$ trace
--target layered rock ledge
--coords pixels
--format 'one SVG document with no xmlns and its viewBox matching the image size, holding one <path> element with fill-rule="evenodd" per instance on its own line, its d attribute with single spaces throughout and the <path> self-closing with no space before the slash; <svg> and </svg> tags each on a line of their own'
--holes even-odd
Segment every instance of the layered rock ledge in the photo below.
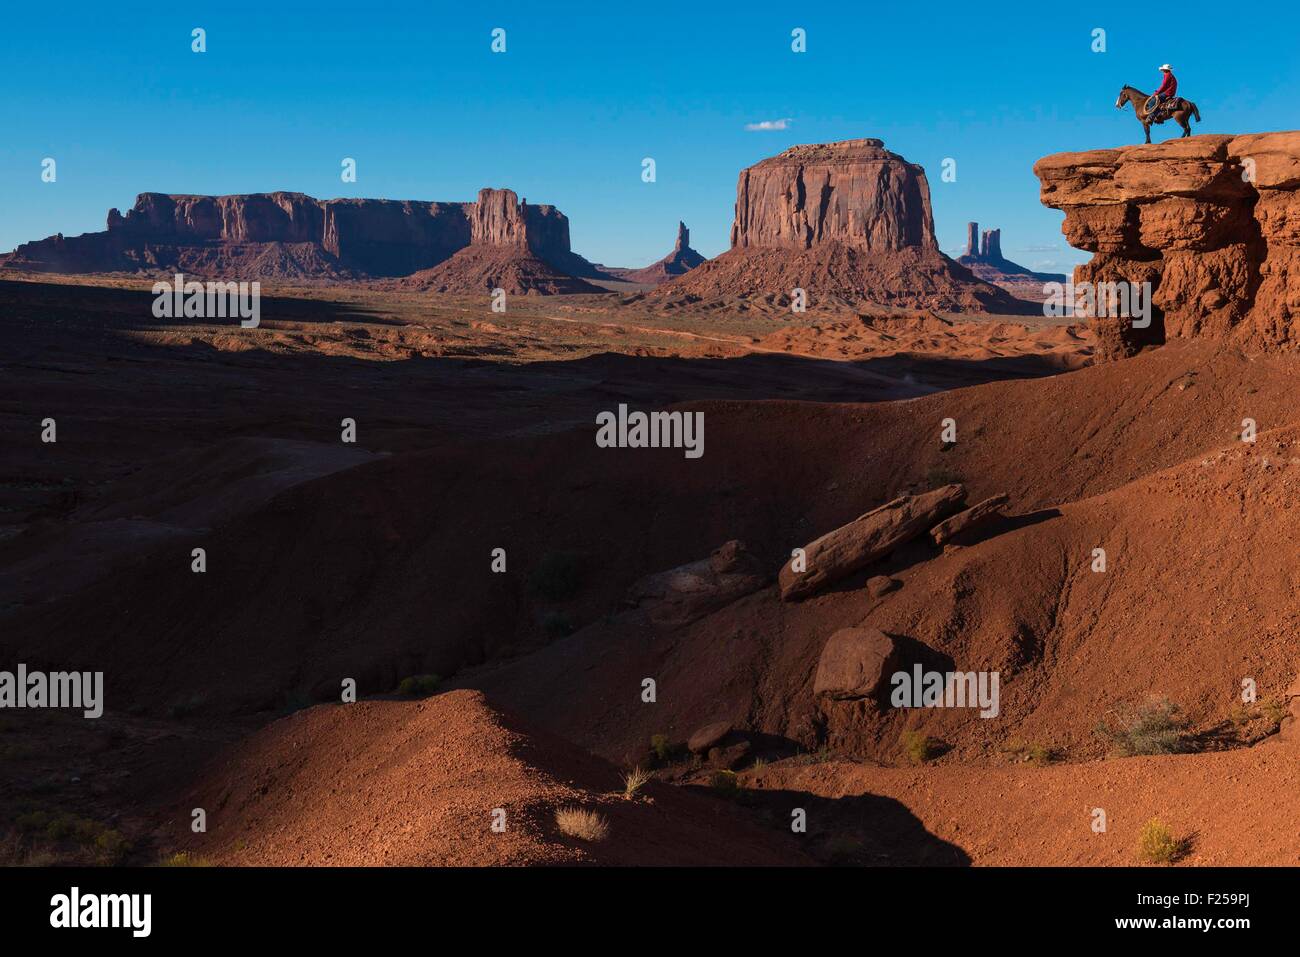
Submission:
<svg viewBox="0 0 1300 957">
<path fill-rule="evenodd" d="M 1075 282 L 1151 282 L 1153 291 L 1153 323 L 1144 331 L 1121 322 L 1110 327 L 1114 354 L 1130 354 L 1141 346 L 1171 337 L 1204 337 L 1232 340 L 1257 349 L 1300 346 L 1300 131 L 1239 135 L 1201 135 L 1158 144 L 1055 154 L 1039 160 L 1033 170 L 1040 180 L 1042 203 L 1066 212 L 1062 231 L 1071 245 L 1095 253 L 1091 261 L 1075 269 Z"/>
</svg>

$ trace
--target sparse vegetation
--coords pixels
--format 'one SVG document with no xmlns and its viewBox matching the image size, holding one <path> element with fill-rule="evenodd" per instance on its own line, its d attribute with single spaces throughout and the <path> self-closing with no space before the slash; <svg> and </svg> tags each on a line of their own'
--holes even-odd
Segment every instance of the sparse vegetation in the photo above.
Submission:
<svg viewBox="0 0 1300 957">
<path fill-rule="evenodd" d="M 628 800 L 632 800 L 650 779 L 650 773 L 638 765 L 627 772 L 623 776 L 624 788 L 623 797 Z"/>
<path fill-rule="evenodd" d="M 422 674 L 418 675 L 407 676 L 400 681 L 397 690 L 399 694 L 425 697 L 435 693 L 442 679 L 436 674 Z"/>
<path fill-rule="evenodd" d="M 739 778 L 734 771 L 726 770 L 715 770 L 710 779 L 710 785 L 716 792 L 726 795 L 734 794 L 740 790 Z"/>
<path fill-rule="evenodd" d="M 1281 723 L 1289 714 L 1288 702 L 1280 699 L 1268 699 L 1261 707 L 1262 714 L 1269 724 L 1269 734 L 1277 731 Z"/>
<path fill-rule="evenodd" d="M 608 834 L 608 824 L 604 818 L 596 812 L 574 807 L 557 809 L 555 815 L 556 824 L 562 834 L 581 840 L 594 843 L 604 840 Z"/>
<path fill-rule="evenodd" d="M 801 765 L 817 764 L 832 760 L 836 757 L 835 753 L 831 750 L 829 746 L 824 745 L 815 752 L 802 752 L 798 754 L 791 759 L 791 763 Z"/>
<path fill-rule="evenodd" d="M 1042 765 L 1053 763 L 1062 759 L 1063 755 L 1059 748 L 1040 743 L 1021 743 L 1017 742 L 1009 745 L 1004 750 L 1012 755 L 1014 760 Z"/>
<path fill-rule="evenodd" d="M 1138 851 L 1140 858 L 1151 863 L 1167 864 L 1176 861 L 1186 852 L 1186 842 L 1175 838 L 1170 828 L 1156 818 L 1152 818 L 1143 827 L 1140 833 Z"/>
<path fill-rule="evenodd" d="M 1103 720 L 1098 724 L 1097 733 L 1108 740 L 1117 755 L 1128 756 L 1182 753 L 1192 749 L 1186 724 L 1177 705 L 1165 698 L 1157 698 L 1120 717 L 1118 724 L 1113 726 Z"/>
<path fill-rule="evenodd" d="M 912 762 L 916 764 L 922 764 L 938 756 L 943 751 L 941 742 L 919 731 L 910 730 L 904 732 L 902 736 L 902 743 L 904 750 Z"/>
<path fill-rule="evenodd" d="M 664 734 L 656 734 L 651 737 L 650 746 L 652 752 L 659 763 L 664 764 L 669 762 L 672 756 L 673 752 L 668 736 Z"/>
<path fill-rule="evenodd" d="M 583 562 L 580 556 L 567 551 L 553 551 L 543 555 L 530 575 L 530 585 L 535 593 L 546 600 L 559 602 L 568 600 L 576 596 L 581 589 L 583 582 Z"/>
<path fill-rule="evenodd" d="M 187 852 L 176 852 L 161 859 L 159 863 L 159 867 L 212 867 L 212 862 L 207 858 Z"/>
<path fill-rule="evenodd" d="M 38 853 L 41 841 L 56 845 L 69 845 L 101 864 L 112 865 L 120 863 L 131 850 L 131 844 L 120 832 L 93 820 L 68 813 L 53 813 L 42 809 L 19 815 L 15 822 L 18 831 L 34 843 L 28 856 Z M 54 848 L 45 848 L 51 853 Z"/>
</svg>

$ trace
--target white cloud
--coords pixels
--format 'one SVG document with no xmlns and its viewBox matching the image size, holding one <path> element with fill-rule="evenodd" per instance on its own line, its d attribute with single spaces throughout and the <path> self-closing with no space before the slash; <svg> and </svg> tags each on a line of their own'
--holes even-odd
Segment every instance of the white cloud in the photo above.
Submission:
<svg viewBox="0 0 1300 957">
<path fill-rule="evenodd" d="M 755 123 L 749 123 L 744 126 L 746 131 L 775 131 L 786 130 L 793 121 L 792 117 L 773 120 L 766 120 Z"/>
</svg>

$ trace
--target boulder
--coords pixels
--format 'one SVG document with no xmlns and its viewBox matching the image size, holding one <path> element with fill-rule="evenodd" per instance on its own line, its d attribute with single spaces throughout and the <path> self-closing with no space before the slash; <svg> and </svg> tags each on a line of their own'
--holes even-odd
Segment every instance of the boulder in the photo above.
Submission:
<svg viewBox="0 0 1300 957">
<path fill-rule="evenodd" d="M 689 751 L 696 754 L 705 753 L 720 743 L 732 730 L 732 724 L 728 721 L 719 721 L 704 726 L 695 731 L 686 742 Z"/>
<path fill-rule="evenodd" d="M 874 597 L 880 597 L 889 592 L 894 590 L 899 587 L 901 583 L 888 576 L 880 575 L 869 578 L 865 585 L 868 594 Z"/>
<path fill-rule="evenodd" d="M 930 530 L 930 535 L 936 545 L 941 546 L 961 533 L 984 524 L 1001 515 L 1010 497 L 1004 493 L 989 498 L 944 520 Z"/>
<path fill-rule="evenodd" d="M 822 650 L 814 680 L 814 694 L 838 700 L 871 698 L 887 685 L 889 677 L 898 665 L 898 652 L 894 640 L 875 628 L 843 628 L 832 635 Z"/>
<path fill-rule="evenodd" d="M 759 562 L 740 541 L 732 540 L 719 547 L 707 558 L 648 576 L 632 585 L 627 594 L 627 604 L 644 609 L 653 623 L 664 626 L 679 626 L 690 623 L 763 587 L 769 581 Z"/>
<path fill-rule="evenodd" d="M 900 545 L 921 534 L 961 507 L 965 497 L 965 488 L 959 484 L 953 484 L 918 495 L 905 495 L 860 516 L 852 522 L 829 532 L 805 546 L 805 571 L 793 572 L 791 562 L 785 563 L 779 574 L 782 599 L 788 601 L 805 598 L 880 559 Z"/>
</svg>

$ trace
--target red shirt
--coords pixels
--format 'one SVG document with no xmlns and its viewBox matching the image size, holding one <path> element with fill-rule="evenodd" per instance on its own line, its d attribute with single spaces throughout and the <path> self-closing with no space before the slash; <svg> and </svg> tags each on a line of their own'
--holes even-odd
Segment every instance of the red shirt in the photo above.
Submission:
<svg viewBox="0 0 1300 957">
<path fill-rule="evenodd" d="M 1177 81 L 1172 72 L 1166 72 L 1160 87 L 1156 92 L 1156 95 L 1172 97 L 1176 94 L 1177 85 Z"/>
</svg>

